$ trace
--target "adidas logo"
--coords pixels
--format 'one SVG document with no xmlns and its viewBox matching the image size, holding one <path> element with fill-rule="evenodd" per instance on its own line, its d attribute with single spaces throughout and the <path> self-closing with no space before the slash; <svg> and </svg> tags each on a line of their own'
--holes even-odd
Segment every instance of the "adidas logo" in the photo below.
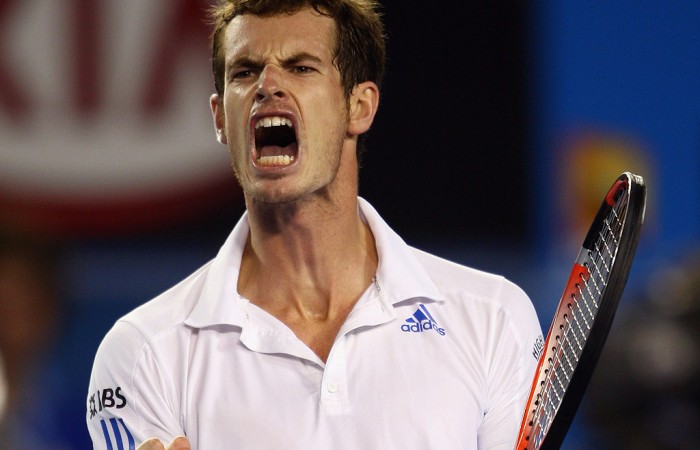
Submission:
<svg viewBox="0 0 700 450">
<path fill-rule="evenodd" d="M 446 334 L 445 329 L 438 326 L 438 325 L 424 304 L 419 304 L 419 306 L 415 313 L 410 318 L 406 319 L 405 323 L 401 326 L 401 330 L 404 332 L 418 333 L 430 330 L 433 330 L 443 336 Z"/>
</svg>

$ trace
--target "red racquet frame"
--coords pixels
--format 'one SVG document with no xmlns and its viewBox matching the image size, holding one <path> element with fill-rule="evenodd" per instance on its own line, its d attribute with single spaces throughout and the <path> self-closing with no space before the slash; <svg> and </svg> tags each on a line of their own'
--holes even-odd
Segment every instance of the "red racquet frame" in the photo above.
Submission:
<svg viewBox="0 0 700 450">
<path fill-rule="evenodd" d="M 524 413 L 515 450 L 535 450 L 558 449 L 563 441 L 589 382 L 603 347 L 628 277 L 645 214 L 646 190 L 642 177 L 625 171 L 615 182 L 605 197 L 579 252 L 548 332 L 543 353 L 540 358 Z"/>
</svg>

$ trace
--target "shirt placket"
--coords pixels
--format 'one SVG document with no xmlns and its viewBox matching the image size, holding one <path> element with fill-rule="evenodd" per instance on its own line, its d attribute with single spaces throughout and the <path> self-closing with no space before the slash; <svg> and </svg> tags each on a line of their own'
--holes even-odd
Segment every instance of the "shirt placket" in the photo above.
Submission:
<svg viewBox="0 0 700 450">
<path fill-rule="evenodd" d="M 327 360 L 324 371 L 322 380 L 320 397 L 321 401 L 321 407 L 328 412 L 341 412 L 343 407 L 349 405 L 349 390 L 347 372 L 347 341 L 348 337 L 344 335 L 337 339 Z"/>
</svg>

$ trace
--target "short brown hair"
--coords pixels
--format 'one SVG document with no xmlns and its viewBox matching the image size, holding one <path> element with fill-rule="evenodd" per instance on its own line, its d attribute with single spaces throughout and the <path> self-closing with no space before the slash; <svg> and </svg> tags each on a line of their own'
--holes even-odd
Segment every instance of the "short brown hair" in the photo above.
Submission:
<svg viewBox="0 0 700 450">
<path fill-rule="evenodd" d="M 211 37 L 212 53 L 212 64 L 216 93 L 223 95 L 225 80 L 225 64 L 223 50 L 224 31 L 229 22 L 238 15 L 251 14 L 261 17 L 268 17 L 281 14 L 293 14 L 307 7 L 313 8 L 317 12 L 334 20 L 337 28 L 334 62 L 340 73 L 345 94 L 348 98 L 355 85 L 367 81 L 372 81 L 380 86 L 384 74 L 385 60 L 385 35 L 378 2 L 374 0 L 221 0 L 210 11 L 210 17 L 214 29 Z"/>
</svg>

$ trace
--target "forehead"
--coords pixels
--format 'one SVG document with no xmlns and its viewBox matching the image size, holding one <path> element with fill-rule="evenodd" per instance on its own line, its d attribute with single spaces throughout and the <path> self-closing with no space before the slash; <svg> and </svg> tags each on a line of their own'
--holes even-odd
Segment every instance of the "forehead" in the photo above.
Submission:
<svg viewBox="0 0 700 450">
<path fill-rule="evenodd" d="M 331 58 L 335 41 L 335 23 L 333 19 L 322 15 L 311 9 L 307 8 L 290 15 L 285 13 L 268 17 L 261 17 L 250 14 L 245 14 L 237 16 L 228 24 L 224 41 L 227 60 L 238 57 L 260 57 L 275 56 L 282 57 L 301 52 L 307 52 L 323 58 Z"/>
</svg>

